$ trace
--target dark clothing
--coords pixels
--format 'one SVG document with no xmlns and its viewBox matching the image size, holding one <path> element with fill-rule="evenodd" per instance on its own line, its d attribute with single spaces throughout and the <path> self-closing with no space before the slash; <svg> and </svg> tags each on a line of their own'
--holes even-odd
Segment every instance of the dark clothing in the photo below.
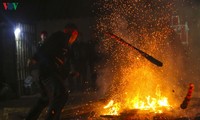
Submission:
<svg viewBox="0 0 200 120">
<path fill-rule="evenodd" d="M 36 49 L 36 51 L 39 50 L 44 43 L 44 42 L 39 41 L 37 44 Z"/>
<path fill-rule="evenodd" d="M 41 73 L 44 77 L 44 75 L 48 75 L 52 73 L 57 72 L 61 74 L 61 73 L 65 71 L 67 74 L 69 71 L 69 64 L 66 63 L 69 63 L 69 58 L 68 58 L 70 53 L 69 50 L 69 46 L 67 45 L 67 41 L 70 37 L 70 35 L 67 35 L 62 32 L 56 32 L 43 44 L 36 53 L 33 58 L 34 59 L 38 62 L 40 71 L 40 75 Z M 65 73 L 62 75 L 66 75 Z"/>
<path fill-rule="evenodd" d="M 70 37 L 70 35 L 68 35 L 62 32 L 57 32 L 51 35 L 48 39 L 39 49 L 34 56 L 33 59 L 36 60 L 39 67 L 39 83 L 41 90 L 41 96 L 37 103 L 31 110 L 26 119 L 29 120 L 37 120 L 40 114 L 44 108 L 48 105 L 49 105 L 47 114 L 45 120 L 59 120 L 61 111 L 64 106 L 66 102 L 68 97 L 68 93 L 67 78 L 69 74 L 70 69 L 69 56 L 70 56 L 69 47 L 67 44 L 67 42 Z"/>
</svg>

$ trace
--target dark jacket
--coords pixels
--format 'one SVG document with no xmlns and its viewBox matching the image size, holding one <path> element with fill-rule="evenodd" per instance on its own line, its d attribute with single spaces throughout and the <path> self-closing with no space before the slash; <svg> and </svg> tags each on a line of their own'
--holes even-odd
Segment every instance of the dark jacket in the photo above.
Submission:
<svg viewBox="0 0 200 120">
<path fill-rule="evenodd" d="M 39 64 L 40 75 L 45 76 L 57 73 L 63 76 L 67 76 L 69 72 L 70 66 L 69 60 L 70 54 L 70 50 L 68 45 L 67 45 L 69 37 L 71 36 L 60 31 L 53 33 L 48 39 L 39 49 L 35 54 L 33 58 L 35 61 L 36 59 L 38 66 Z"/>
</svg>

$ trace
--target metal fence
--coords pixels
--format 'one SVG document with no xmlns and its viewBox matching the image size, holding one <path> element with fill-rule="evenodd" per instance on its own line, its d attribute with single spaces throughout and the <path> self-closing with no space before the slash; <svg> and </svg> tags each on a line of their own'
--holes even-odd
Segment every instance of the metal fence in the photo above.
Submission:
<svg viewBox="0 0 200 120">
<path fill-rule="evenodd" d="M 24 81 L 29 74 L 28 68 L 27 67 L 27 63 L 28 59 L 32 56 L 35 50 L 36 36 L 36 32 L 35 25 L 32 25 L 19 23 L 14 27 L 16 27 L 15 30 L 19 29 L 17 30 L 19 31 L 15 31 L 16 50 L 17 73 L 18 89 L 20 90 L 18 91 L 19 95 L 23 95 L 24 93 Z"/>
</svg>

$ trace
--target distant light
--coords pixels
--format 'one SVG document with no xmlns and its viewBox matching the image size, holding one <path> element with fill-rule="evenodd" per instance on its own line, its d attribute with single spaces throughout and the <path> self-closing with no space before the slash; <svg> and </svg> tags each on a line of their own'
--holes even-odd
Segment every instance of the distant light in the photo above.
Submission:
<svg viewBox="0 0 200 120">
<path fill-rule="evenodd" d="M 21 29 L 20 28 L 16 28 L 14 32 L 16 40 L 17 39 L 18 39 L 20 35 Z"/>
</svg>

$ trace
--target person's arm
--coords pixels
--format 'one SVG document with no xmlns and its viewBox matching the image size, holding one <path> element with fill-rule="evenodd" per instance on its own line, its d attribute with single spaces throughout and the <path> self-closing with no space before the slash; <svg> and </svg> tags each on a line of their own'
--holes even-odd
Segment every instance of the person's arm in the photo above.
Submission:
<svg viewBox="0 0 200 120">
<path fill-rule="evenodd" d="M 77 39 L 78 35 L 78 31 L 77 30 L 73 30 L 73 31 L 69 39 L 68 44 L 71 45 L 72 45 L 75 40 Z"/>
</svg>

